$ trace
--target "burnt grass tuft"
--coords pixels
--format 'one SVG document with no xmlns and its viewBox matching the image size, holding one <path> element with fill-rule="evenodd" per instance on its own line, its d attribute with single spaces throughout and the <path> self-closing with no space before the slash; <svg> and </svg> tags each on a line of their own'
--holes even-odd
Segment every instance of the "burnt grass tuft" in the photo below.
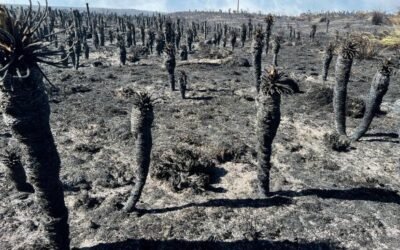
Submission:
<svg viewBox="0 0 400 250">
<path fill-rule="evenodd" d="M 190 189 L 194 191 L 194 193 L 201 193 L 210 190 L 211 184 L 217 181 L 216 176 L 218 169 L 213 159 L 202 156 L 200 152 L 194 148 L 188 146 L 180 145 L 174 148 L 154 157 L 153 158 L 153 164 L 151 172 L 151 176 L 157 179 L 165 182 L 176 192 L 178 192 L 186 189 Z"/>
</svg>

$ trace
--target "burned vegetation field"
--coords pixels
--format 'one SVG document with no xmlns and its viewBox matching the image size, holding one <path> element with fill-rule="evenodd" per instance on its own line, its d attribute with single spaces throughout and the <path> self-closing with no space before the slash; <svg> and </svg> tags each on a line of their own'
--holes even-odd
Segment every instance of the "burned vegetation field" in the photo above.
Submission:
<svg viewBox="0 0 400 250">
<path fill-rule="evenodd" d="M 399 151 L 400 113 L 400 82 L 397 71 L 400 59 L 399 16 L 380 13 L 339 12 L 303 15 L 294 17 L 239 13 L 203 12 L 183 12 L 167 14 L 131 15 L 106 14 L 86 9 L 73 11 L 50 8 L 32 9 L 8 6 L 0 9 L 1 101 L 0 140 L 0 249 L 79 249 L 92 250 L 125 249 L 400 249 L 400 164 Z"/>
</svg>

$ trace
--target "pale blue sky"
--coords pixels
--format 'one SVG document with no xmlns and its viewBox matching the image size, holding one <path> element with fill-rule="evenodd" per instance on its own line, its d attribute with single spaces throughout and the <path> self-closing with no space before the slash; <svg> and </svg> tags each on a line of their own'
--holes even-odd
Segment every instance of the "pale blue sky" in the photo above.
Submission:
<svg viewBox="0 0 400 250">
<path fill-rule="evenodd" d="M 400 6 L 400 0 L 240 0 L 242 9 L 254 12 L 262 11 L 263 12 L 274 12 L 284 14 L 298 14 L 302 12 L 313 11 L 340 10 L 377 10 L 389 12 L 397 11 Z M 218 9 L 228 10 L 229 8 L 236 9 L 237 0 L 88 0 L 91 6 L 96 7 L 111 8 L 126 9 L 130 8 L 143 10 L 169 12 L 193 9 L 202 10 L 220 10 Z M 87 0 L 48 0 L 50 5 L 71 7 L 84 6 Z M 28 0 L 0 0 L 1 3 L 27 4 Z M 33 0 L 34 4 L 38 1 Z M 44 3 L 44 0 L 39 1 Z"/>
</svg>

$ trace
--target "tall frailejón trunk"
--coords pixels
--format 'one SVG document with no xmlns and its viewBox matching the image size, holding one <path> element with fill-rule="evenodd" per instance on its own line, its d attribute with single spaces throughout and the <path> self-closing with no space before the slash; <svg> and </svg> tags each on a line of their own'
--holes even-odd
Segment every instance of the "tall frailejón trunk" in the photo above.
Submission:
<svg viewBox="0 0 400 250">
<path fill-rule="evenodd" d="M 187 76 L 185 72 L 183 71 L 182 70 L 179 78 L 179 83 L 180 91 L 182 99 L 186 99 L 186 95 L 184 94 L 186 94 L 187 86 Z"/>
<path fill-rule="evenodd" d="M 175 82 L 176 84 L 175 77 L 174 69 L 170 68 L 168 70 L 168 79 L 170 84 L 171 90 L 171 91 L 175 91 L 176 87 L 175 89 Z"/>
<path fill-rule="evenodd" d="M 281 47 L 280 43 L 280 39 L 279 38 L 275 38 L 273 44 L 273 66 L 278 66 L 278 55 Z"/>
<path fill-rule="evenodd" d="M 351 135 L 351 139 L 355 141 L 359 140 L 364 134 L 368 131 L 369 127 L 378 111 L 380 110 L 380 106 L 384 97 L 388 90 L 390 79 L 391 71 L 389 66 L 384 64 L 382 67 L 375 75 L 372 82 L 369 94 L 366 100 L 366 108 L 365 113 L 361 122 L 359 126 L 357 127 L 355 132 Z"/>
<path fill-rule="evenodd" d="M 281 106 L 281 94 L 290 94 L 294 93 L 296 87 L 291 79 L 283 79 L 281 74 L 273 67 L 271 71 L 266 70 L 262 78 L 261 88 L 256 100 L 257 111 L 256 122 L 256 132 L 257 144 L 256 149 L 257 153 L 259 190 L 262 196 L 266 196 L 270 195 L 270 174 L 271 164 L 272 144 L 277 132 L 281 119 L 280 104 Z"/>
<path fill-rule="evenodd" d="M 261 77 L 262 59 L 262 55 L 264 42 L 263 41 L 264 37 L 262 31 L 259 29 L 257 29 L 254 36 L 253 45 L 253 58 L 254 76 L 256 83 L 256 87 L 257 93 L 259 92 L 261 83 Z"/>
<path fill-rule="evenodd" d="M 65 205 L 62 184 L 59 177 L 60 171 L 60 160 L 53 137 L 50 126 L 50 108 L 43 82 L 41 73 L 37 67 L 27 67 L 30 72 L 25 79 L 23 76 L 18 78 L 10 74 L 6 74 L 1 84 L 2 88 L 0 92 L 0 100 L 5 124 L 9 127 L 13 137 L 20 143 L 21 151 L 26 157 L 26 170 L 29 182 L 34 186 L 36 201 L 49 221 L 44 226 L 47 233 L 51 249 L 69 249 L 69 241 L 68 211 Z"/>
<path fill-rule="evenodd" d="M 335 124 L 337 132 L 341 135 L 346 135 L 346 107 L 347 91 L 347 87 L 350 77 L 354 54 L 354 45 L 349 42 L 345 42 L 342 46 L 339 53 L 336 64 L 335 72 L 336 82 L 334 88 L 334 95 L 333 102 L 335 117 Z"/>
<path fill-rule="evenodd" d="M 266 50 L 266 54 L 268 54 L 270 45 L 270 33 L 266 33 L 266 41 L 265 45 L 266 49 L 264 50 Z"/>
<path fill-rule="evenodd" d="M 139 200 L 145 184 L 149 171 L 151 157 L 152 141 L 152 136 L 151 129 L 154 118 L 153 105 L 151 99 L 145 92 L 141 94 L 138 94 L 132 109 L 131 118 L 131 132 L 136 140 L 135 143 L 135 163 L 137 168 L 136 173 L 136 180 L 128 200 L 124 207 L 124 211 L 131 212 L 136 209 L 136 205 Z"/>
<path fill-rule="evenodd" d="M 269 49 L 270 38 L 271 36 L 272 28 L 274 21 L 274 19 L 272 15 L 270 14 L 265 18 L 266 24 L 267 22 L 266 31 L 266 39 L 265 43 L 266 49 L 266 55 L 268 55 Z"/>
<path fill-rule="evenodd" d="M 166 56 L 165 65 L 165 66 L 168 72 L 168 76 L 170 85 L 172 91 L 175 91 L 175 72 L 176 62 L 174 45 L 170 43 L 165 47 Z"/>
<path fill-rule="evenodd" d="M 280 123 L 280 119 L 281 115 L 280 110 L 281 97 L 279 93 L 267 94 L 262 91 L 261 90 L 257 98 L 257 112 L 256 125 L 257 147 L 258 172 L 259 188 L 260 191 L 263 196 L 267 196 L 270 191 L 270 175 L 271 163 L 270 163 L 272 151 L 272 143 L 275 137 Z"/>
<path fill-rule="evenodd" d="M 328 74 L 330 65 L 333 58 L 333 52 L 334 48 L 332 44 L 329 44 L 326 48 L 324 53 L 323 60 L 323 64 L 322 77 L 323 81 L 327 81 Z"/>
</svg>

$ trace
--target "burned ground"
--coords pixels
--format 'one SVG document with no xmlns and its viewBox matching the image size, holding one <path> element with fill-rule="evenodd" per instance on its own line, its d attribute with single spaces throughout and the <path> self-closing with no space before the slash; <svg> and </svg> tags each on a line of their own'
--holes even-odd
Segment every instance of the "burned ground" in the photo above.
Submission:
<svg viewBox="0 0 400 250">
<path fill-rule="evenodd" d="M 194 63 L 178 64 L 177 70 L 185 70 L 189 76 L 187 99 L 181 99 L 178 91 L 172 93 L 169 88 L 167 71 L 162 68 L 162 58 L 152 55 L 122 67 L 118 65 L 116 45 L 109 45 L 92 54 L 89 61 L 83 60 L 83 67 L 76 71 L 44 68 L 49 77 L 59 89 L 50 93 L 52 113 L 51 126 L 62 161 L 61 179 L 64 185 L 66 202 L 69 209 L 72 245 L 79 249 L 204 249 L 361 249 L 400 249 L 400 205 L 399 112 L 400 81 L 397 75 L 392 76 L 391 85 L 382 105 L 382 113 L 374 120 L 369 132 L 361 141 L 353 144 L 348 152 L 337 152 L 325 146 L 324 137 L 333 130 L 332 95 L 326 88 L 334 83 L 334 57 L 327 83 L 320 80 L 322 65 L 322 51 L 327 41 L 333 38 L 334 29 L 343 29 L 345 23 L 353 23 L 354 28 L 375 29 L 367 20 L 332 20 L 330 37 L 326 37 L 321 26 L 317 34 L 317 42 L 308 42 L 309 22 L 298 22 L 304 37 L 301 44 L 284 43 L 279 55 L 280 69 L 299 84 L 300 92 L 292 96 L 284 96 L 282 103 L 282 121 L 273 149 L 271 184 L 274 197 L 261 199 L 257 193 L 254 122 L 255 116 L 255 90 L 251 67 L 241 67 L 237 60 L 245 58 L 251 61 L 250 42 L 243 49 L 237 48 L 232 54 L 229 47 L 219 49 L 195 44 L 195 53 L 188 58 Z M 139 205 L 140 215 L 126 214 L 121 211 L 121 204 L 126 201 L 131 185 L 135 180 L 133 161 L 133 139 L 130 133 L 129 116 L 132 104 L 131 90 L 148 90 L 157 100 L 155 111 L 153 157 L 181 146 L 192 149 L 215 164 L 210 188 L 197 192 L 190 188 L 175 191 L 168 182 L 149 177 Z M 0 171 L 0 245 L 2 249 L 32 249 L 42 239 L 38 213 L 32 195 L 22 195 L 11 189 L 4 173 Z M 379 61 L 378 57 L 371 60 L 355 61 L 349 86 L 349 97 L 360 100 L 367 94 Z M 348 118 L 348 129 L 352 131 L 361 121 L 353 115 Z M 272 55 L 263 55 L 263 67 L 272 62 Z M 286 21 L 277 19 L 276 30 L 284 29 Z M 212 57 L 212 63 L 200 63 L 204 57 Z M 1 125 L 1 136 L 9 132 Z M 92 67 L 93 62 L 101 62 L 103 66 Z M 379 26 L 379 32 L 391 27 Z"/>
</svg>

